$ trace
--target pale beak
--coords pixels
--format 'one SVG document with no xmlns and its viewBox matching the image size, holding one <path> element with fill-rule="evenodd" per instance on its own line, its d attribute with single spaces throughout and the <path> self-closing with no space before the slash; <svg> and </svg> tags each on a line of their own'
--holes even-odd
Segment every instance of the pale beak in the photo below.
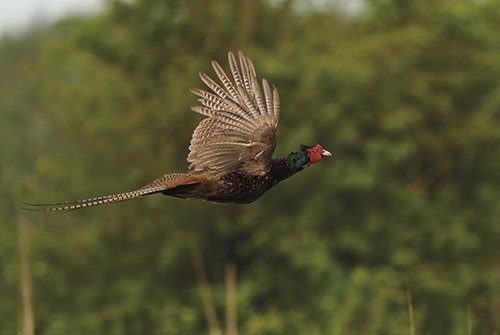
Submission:
<svg viewBox="0 0 500 335">
<path fill-rule="evenodd" d="M 322 150 L 322 154 L 323 158 L 325 156 L 332 156 L 330 152 L 324 149 Z"/>
</svg>

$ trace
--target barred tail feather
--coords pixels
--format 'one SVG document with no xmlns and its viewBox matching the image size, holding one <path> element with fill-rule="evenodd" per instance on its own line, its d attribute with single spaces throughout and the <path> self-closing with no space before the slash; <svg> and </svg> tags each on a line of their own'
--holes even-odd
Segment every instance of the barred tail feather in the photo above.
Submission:
<svg viewBox="0 0 500 335">
<path fill-rule="evenodd" d="M 33 204 L 22 202 L 23 204 L 28 206 L 21 209 L 32 211 L 70 211 L 83 208 L 125 201 L 161 192 L 165 190 L 165 186 L 161 186 L 158 186 L 149 188 L 145 188 L 129 192 L 92 198 L 64 202 L 45 204 Z"/>
<path fill-rule="evenodd" d="M 174 189 L 180 186 L 196 184 L 200 182 L 199 180 L 191 175 L 180 173 L 173 173 L 171 174 L 167 174 L 159 178 L 137 190 L 123 193 L 98 197 L 64 202 L 45 204 L 32 204 L 19 201 L 28 207 L 23 208 L 24 210 L 33 211 L 70 211 L 78 209 L 106 204 L 116 203 L 154 194 L 163 192 L 170 189 Z"/>
</svg>

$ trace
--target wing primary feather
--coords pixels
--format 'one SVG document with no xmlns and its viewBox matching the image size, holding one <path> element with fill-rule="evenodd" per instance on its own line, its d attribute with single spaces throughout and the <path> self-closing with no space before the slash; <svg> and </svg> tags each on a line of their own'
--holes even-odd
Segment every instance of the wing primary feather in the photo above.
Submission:
<svg viewBox="0 0 500 335">
<path fill-rule="evenodd" d="M 254 80 L 252 81 L 253 87 L 253 91 L 257 105 L 259 109 L 261 115 L 264 116 L 268 117 L 269 115 L 261 93 L 258 83 Z"/>
<path fill-rule="evenodd" d="M 220 113 L 224 112 L 233 114 L 237 115 L 245 120 L 245 122 L 252 124 L 259 127 L 259 123 L 257 123 L 255 118 L 243 109 L 240 105 L 229 98 L 223 100 L 218 96 L 214 94 L 201 89 L 191 88 L 190 91 L 194 94 L 202 98 L 198 100 L 201 104 Z"/>
<path fill-rule="evenodd" d="M 224 104 L 227 99 L 224 99 L 214 94 L 201 89 L 193 88 L 189 90 L 194 94 L 202 98 L 199 102 L 206 106 L 216 110 L 224 108 Z M 207 101 L 208 102 L 212 104 L 210 106 L 206 105 Z"/>
<path fill-rule="evenodd" d="M 262 124 L 258 123 L 258 119 L 257 119 L 244 110 L 241 106 L 234 101 L 229 99 L 228 98 L 225 102 L 229 105 L 231 109 L 235 111 L 234 115 L 235 113 L 245 119 L 248 123 L 254 125 L 252 126 L 258 127 Z"/>
<path fill-rule="evenodd" d="M 239 51 L 238 54 L 240 63 L 241 71 L 243 82 L 244 87 L 247 94 L 252 92 L 252 80 L 250 76 L 247 60 L 241 51 Z M 251 98 L 251 96 L 248 97 Z"/>
<path fill-rule="evenodd" d="M 261 115 L 265 116 L 269 116 L 269 110 L 267 110 L 266 106 L 263 99 L 262 95 L 257 79 L 255 69 L 251 60 L 247 58 L 249 72 L 251 80 L 252 87 L 252 91 L 256 101 L 261 114 Z"/>
<path fill-rule="evenodd" d="M 258 119 L 258 113 L 254 105 L 249 96 L 245 87 L 244 80 L 241 75 L 233 53 L 230 52 L 228 57 L 229 59 L 229 63 L 233 76 L 236 86 L 241 97 L 244 103 L 243 106 L 247 107 L 248 113 L 254 117 L 254 118 Z"/>
<path fill-rule="evenodd" d="M 205 73 L 201 72 L 199 74 L 203 82 L 215 93 L 220 97 L 223 99 L 227 99 L 228 95 L 218 84 L 207 75 Z"/>
<path fill-rule="evenodd" d="M 266 79 L 263 79 L 262 81 L 265 99 L 266 107 L 266 109 L 269 115 L 273 116 L 273 120 L 274 126 L 277 126 L 276 121 L 275 115 L 274 114 L 273 99 L 271 91 L 268 83 Z"/>
<path fill-rule="evenodd" d="M 278 91 L 274 85 L 273 86 L 273 111 L 275 119 L 275 120 L 279 120 L 280 110 L 280 103 Z"/>
<path fill-rule="evenodd" d="M 232 99 L 237 102 L 243 102 L 240 97 L 230 80 L 220 65 L 215 61 L 212 61 L 212 66 L 214 70 L 219 78 L 219 79 L 227 90 Z"/>
<path fill-rule="evenodd" d="M 255 131 L 249 126 L 245 119 L 243 119 L 240 115 L 231 113 L 222 113 L 216 110 L 212 109 L 208 107 L 196 106 L 191 106 L 192 110 L 201 114 L 207 116 L 213 117 L 219 121 L 220 119 L 221 124 L 225 124 L 229 128 L 237 126 L 237 130 L 242 130 L 245 134 L 250 135 Z"/>
</svg>

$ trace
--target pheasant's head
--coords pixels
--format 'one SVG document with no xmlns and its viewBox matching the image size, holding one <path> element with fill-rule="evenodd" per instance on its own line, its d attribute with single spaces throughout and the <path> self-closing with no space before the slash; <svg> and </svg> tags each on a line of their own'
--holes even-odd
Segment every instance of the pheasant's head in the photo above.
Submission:
<svg viewBox="0 0 500 335">
<path fill-rule="evenodd" d="M 331 156 L 331 153 L 323 148 L 320 144 L 317 144 L 313 146 L 309 146 L 301 145 L 301 150 L 307 152 L 310 164 L 316 163 L 320 161 L 323 157 L 327 156 Z"/>
<path fill-rule="evenodd" d="M 301 145 L 300 151 L 291 153 L 288 157 L 290 166 L 295 173 L 307 167 L 312 164 L 319 162 L 323 157 L 327 156 L 331 156 L 331 153 L 326 150 L 319 144 L 312 146 Z"/>
</svg>

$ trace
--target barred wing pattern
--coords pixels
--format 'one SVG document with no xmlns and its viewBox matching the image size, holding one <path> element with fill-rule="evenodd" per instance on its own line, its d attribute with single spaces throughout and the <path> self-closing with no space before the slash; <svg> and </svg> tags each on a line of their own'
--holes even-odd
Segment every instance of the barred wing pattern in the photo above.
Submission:
<svg viewBox="0 0 500 335">
<path fill-rule="evenodd" d="M 187 161 L 191 163 L 188 169 L 196 171 L 223 171 L 242 168 L 249 174 L 264 175 L 268 170 L 270 161 L 276 145 L 275 133 L 278 125 L 280 108 L 278 91 L 274 86 L 272 92 L 267 81 L 262 79 L 263 95 L 258 84 L 254 67 L 251 61 L 240 52 L 238 52 L 240 68 L 233 53 L 229 52 L 228 57 L 234 85 L 216 60 L 211 63 L 224 89 L 217 83 L 204 73 L 200 72 L 200 79 L 214 92 L 212 93 L 199 89 L 191 89 L 191 92 L 200 97 L 199 101 L 203 106 L 192 106 L 192 110 L 208 117 L 202 121 L 194 131 L 190 145 Z"/>
</svg>

